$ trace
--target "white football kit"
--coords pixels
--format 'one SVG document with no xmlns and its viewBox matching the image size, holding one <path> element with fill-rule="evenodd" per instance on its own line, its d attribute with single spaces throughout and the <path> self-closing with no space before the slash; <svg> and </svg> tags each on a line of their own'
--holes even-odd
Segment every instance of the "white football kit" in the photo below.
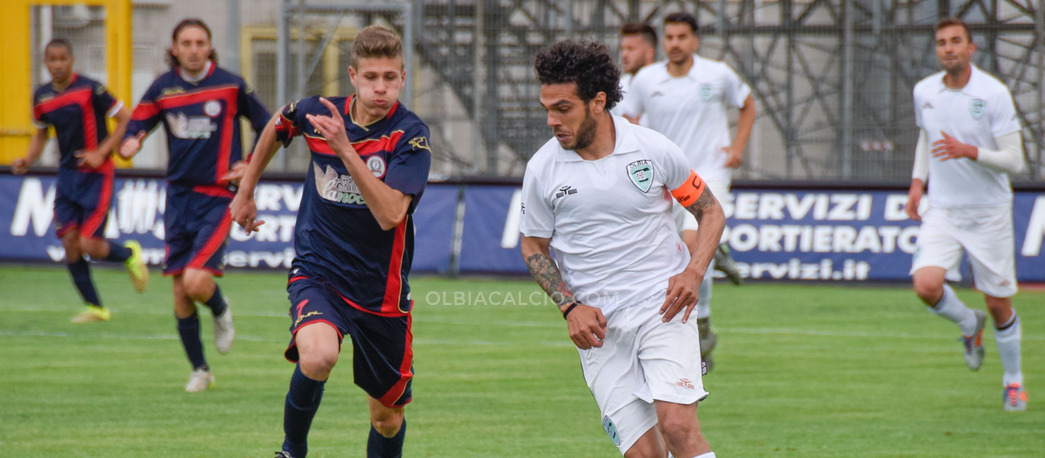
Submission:
<svg viewBox="0 0 1045 458">
<path fill-rule="evenodd" d="M 937 266 L 948 270 L 947 279 L 960 280 L 958 272 L 963 251 L 969 255 L 976 286 L 981 292 L 996 297 L 1010 297 L 1017 292 L 1012 211 L 1013 196 L 1008 174 L 992 170 L 968 158 L 953 159 L 944 161 L 930 156 L 928 180 L 929 209 L 923 216 L 911 273 L 924 266 Z M 972 77 L 961 90 L 948 89 L 943 82 L 943 71 L 921 80 L 913 90 L 916 121 L 927 137 L 930 145 L 943 138 L 942 131 L 963 143 L 990 149 L 997 148 L 995 138 L 1021 130 L 1012 98 L 1005 84 L 972 65 Z"/>
<path fill-rule="evenodd" d="M 686 76 L 674 77 L 667 72 L 667 61 L 661 61 L 643 68 L 635 75 L 628 88 L 629 94 L 621 103 L 621 112 L 633 118 L 639 117 L 651 128 L 665 135 L 679 146 L 686 155 L 692 168 L 702 177 L 718 200 L 724 202 L 731 201 L 729 191 L 733 169 L 724 166 L 729 156 L 723 149 L 731 144 L 727 108 L 740 108 L 752 90 L 727 63 L 694 55 L 694 64 Z M 695 230 L 696 222 L 681 206 L 674 209 L 678 230 Z"/>
<path fill-rule="evenodd" d="M 566 285 L 582 303 L 601 308 L 609 324 L 603 347 L 579 350 L 585 379 L 602 412 L 604 427 L 622 454 L 657 422 L 653 400 L 689 404 L 704 398 L 696 320 L 683 324 L 680 316 L 664 324 L 658 312 L 666 297 L 668 278 L 683 271 L 691 258 L 674 227 L 671 215 L 672 191 L 698 181 L 678 147 L 660 133 L 632 124 L 622 117 L 612 117 L 617 139 L 611 155 L 594 161 L 584 160 L 573 151 L 565 150 L 552 138 L 528 162 L 523 183 L 521 229 L 525 236 L 550 239 L 549 245 Z"/>
</svg>

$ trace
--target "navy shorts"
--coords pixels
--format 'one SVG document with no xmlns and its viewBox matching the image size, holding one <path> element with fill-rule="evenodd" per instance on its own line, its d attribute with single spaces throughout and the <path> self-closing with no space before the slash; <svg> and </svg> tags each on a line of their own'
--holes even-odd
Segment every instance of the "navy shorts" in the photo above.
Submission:
<svg viewBox="0 0 1045 458">
<path fill-rule="evenodd" d="M 81 236 L 89 238 L 102 238 L 106 227 L 113 191 L 114 167 L 112 161 L 108 161 L 95 171 L 88 171 L 60 168 L 57 176 L 54 209 L 56 235 L 60 238 L 70 231 L 78 229 Z"/>
<path fill-rule="evenodd" d="M 292 337 L 284 356 L 291 362 L 298 362 L 298 351 L 293 337 L 302 327 L 322 322 L 336 329 L 340 342 L 346 334 L 351 337 L 353 345 L 353 364 L 354 382 L 369 395 L 388 407 L 404 406 L 412 400 L 411 383 L 413 377 L 411 315 L 384 317 L 355 308 L 328 284 L 306 277 L 296 276 L 291 278 L 288 287 L 292 323 L 290 329 Z"/>
<path fill-rule="evenodd" d="M 234 194 L 223 187 L 209 186 L 186 187 L 173 185 L 168 186 L 164 219 L 165 225 L 167 251 L 164 270 L 164 275 L 176 275 L 181 273 L 187 268 L 206 270 L 217 276 L 222 276 L 225 262 L 225 256 L 231 224 L 229 205 Z"/>
</svg>

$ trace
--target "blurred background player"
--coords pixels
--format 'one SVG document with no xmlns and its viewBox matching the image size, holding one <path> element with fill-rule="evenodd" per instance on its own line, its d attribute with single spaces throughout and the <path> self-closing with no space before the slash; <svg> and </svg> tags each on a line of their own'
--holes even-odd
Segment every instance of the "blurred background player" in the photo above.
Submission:
<svg viewBox="0 0 1045 458">
<path fill-rule="evenodd" d="M 74 72 L 72 68 L 75 60 L 71 44 L 65 39 L 55 38 L 44 47 L 44 63 L 53 80 L 41 86 L 34 93 L 33 116 L 37 129 L 31 140 L 26 157 L 13 160 L 12 172 L 23 175 L 42 153 L 49 135 L 48 126 L 54 127 L 58 141 L 60 160 L 57 176 L 54 206 L 56 233 L 64 247 L 66 262 L 74 284 L 86 305 L 85 310 L 71 318 L 74 324 L 110 320 L 110 311 L 102 303 L 96 290 L 85 254 L 93 260 L 124 263 L 136 291 L 143 292 L 147 286 L 148 270 L 142 259 L 139 243 L 130 239 L 122 246 L 103 239 L 113 193 L 114 165 L 110 154 L 123 134 L 131 117 L 129 110 L 113 97 L 102 84 Z M 106 117 L 116 118 L 116 127 L 110 136 L 106 123 Z"/>
<path fill-rule="evenodd" d="M 572 342 L 578 347 L 584 377 L 602 413 L 604 428 L 622 454 L 629 457 L 676 456 L 709 458 L 715 456 L 700 431 L 696 404 L 707 396 L 702 384 L 701 359 L 690 343 L 699 338 L 695 324 L 689 317 L 697 300 L 695 289 L 707 269 L 726 221 L 720 205 L 675 144 L 661 134 L 608 114 L 619 98 L 618 71 L 604 45 L 591 42 L 562 41 L 537 54 L 535 68 L 541 84 L 540 101 L 555 136 L 532 156 L 524 174 L 521 251 L 532 276 L 564 314 Z M 671 195 L 700 221 L 692 258 L 674 229 Z"/>
<path fill-rule="evenodd" d="M 727 199 L 733 170 L 741 165 L 743 155 L 756 115 L 755 102 L 750 89 L 728 65 L 722 62 L 704 58 L 696 54 L 700 44 L 696 18 L 688 13 L 675 11 L 664 18 L 663 45 L 668 60 L 644 68 L 633 78 L 628 90 L 632 93 L 622 101 L 622 113 L 634 122 L 643 121 L 651 128 L 665 135 L 682 148 L 694 169 L 705 181 L 716 196 Z M 713 366 L 712 353 L 718 337 L 710 330 L 710 302 L 712 294 L 712 273 L 710 268 L 701 282 L 697 314 L 701 335 L 701 350 L 709 371 Z M 739 286 L 741 279 L 729 254 L 728 245 L 723 241 L 715 252 L 714 267 L 724 271 L 729 279 Z M 675 206 L 676 223 L 684 241 L 692 249 L 695 238 L 696 221 L 679 206 Z M 730 106 L 740 108 L 735 138 L 730 142 L 727 110 Z"/>
<path fill-rule="evenodd" d="M 620 83 L 622 96 L 626 98 L 631 81 L 635 74 L 642 68 L 654 62 L 656 58 L 657 36 L 655 29 L 651 25 L 644 23 L 625 23 L 620 30 L 621 35 L 620 42 L 620 65 L 622 72 Z M 618 104 L 610 111 L 612 115 L 622 116 L 620 104 Z M 645 125 L 644 121 L 640 119 L 640 124 Z"/>
<path fill-rule="evenodd" d="M 405 78 L 403 41 L 391 30 L 377 25 L 364 28 L 355 38 L 349 76 L 357 94 L 350 97 L 310 97 L 287 106 L 266 125 L 232 206 L 233 219 L 250 233 L 263 223 L 254 221 L 258 211 L 252 195 L 262 172 L 281 144 L 288 146 L 294 136 L 303 135 L 312 153 L 295 228 L 295 255 L 287 288 L 291 305 L 291 342 L 284 356 L 296 364 L 285 402 L 284 421 L 285 441 L 277 456 L 302 458 L 307 455 L 307 439 L 312 421 L 320 405 L 325 384 L 338 359 L 344 335 L 352 336 L 354 382 L 367 393 L 371 425 L 367 448 L 368 457 L 401 457 L 406 430 L 404 406 L 412 400 L 412 304 L 408 279 L 413 257 L 414 228 L 412 215 L 424 191 L 430 167 L 429 128 L 397 100 Z"/>
<path fill-rule="evenodd" d="M 1017 293 L 1014 234 L 1012 210 L 1013 196 L 1009 175 L 1019 173 L 1024 167 L 1020 127 L 1011 94 L 1004 83 L 970 63 L 976 47 L 965 24 L 958 19 L 944 19 L 937 24 L 935 33 L 936 55 L 944 70 L 920 81 L 913 90 L 916 119 L 920 132 L 906 211 L 911 219 L 922 222 L 911 271 L 915 293 L 935 313 L 957 324 L 961 330 L 966 362 L 970 369 L 977 370 L 985 357 L 981 338 L 987 315 L 982 311 L 968 308 L 944 280 L 960 280 L 959 269 L 963 251 L 968 255 L 976 288 L 982 292 L 995 326 L 995 337 L 1003 367 L 1003 398 L 1005 410 L 1025 410 L 1027 401 L 1020 359 L 1021 326 L 1019 317 L 1011 304 L 1011 297 Z M 922 214 L 919 209 L 927 177 L 929 208 Z"/>
<path fill-rule="evenodd" d="M 234 329 L 228 305 L 213 277 L 223 275 L 224 256 L 231 224 L 228 207 L 234 195 L 228 175 L 231 170 L 247 165 L 243 162 L 239 117 L 247 118 L 256 132 L 260 132 L 270 115 L 242 78 L 218 67 L 212 46 L 210 28 L 200 19 L 184 19 L 174 29 L 168 59 L 171 70 L 161 75 L 152 83 L 135 109 L 120 151 L 121 157 L 130 158 L 139 150 L 143 138 L 163 120 L 169 152 L 167 172 L 168 185 L 164 217 L 167 251 L 164 274 L 173 278 L 174 308 L 180 337 L 193 371 L 185 388 L 189 392 L 203 391 L 213 385 L 214 377 L 204 357 L 196 302 L 201 303 L 212 309 L 215 345 L 220 354 L 228 353 L 234 338 Z"/>
</svg>

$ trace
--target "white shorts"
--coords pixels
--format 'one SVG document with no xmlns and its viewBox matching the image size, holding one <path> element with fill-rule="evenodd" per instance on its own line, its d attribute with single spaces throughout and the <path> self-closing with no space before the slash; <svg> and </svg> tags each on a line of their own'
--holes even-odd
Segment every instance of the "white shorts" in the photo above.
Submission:
<svg viewBox="0 0 1045 458">
<path fill-rule="evenodd" d="M 985 294 L 996 297 L 1010 297 L 1017 293 L 1012 207 L 961 208 L 930 208 L 923 216 L 910 274 L 927 265 L 947 269 L 946 279 L 953 281 L 961 280 L 960 265 L 963 252 L 968 255 L 976 288 Z"/>
<path fill-rule="evenodd" d="M 677 231 L 681 234 L 684 231 L 693 231 L 697 230 L 698 224 L 694 216 L 676 201 L 674 201 L 672 209 Z M 718 181 L 706 181 L 706 186 L 721 204 L 725 207 L 727 203 L 732 201 L 732 197 L 729 191 L 731 180 L 722 180 Z M 727 235 L 724 232 L 723 236 Z"/>
<path fill-rule="evenodd" d="M 600 409 L 604 429 L 623 454 L 644 434 L 658 423 L 653 400 L 682 404 L 692 404 L 705 398 L 708 394 L 703 387 L 698 333 L 695 316 L 683 325 L 680 314 L 669 323 L 663 323 L 658 313 L 667 292 L 662 290 L 637 304 L 612 310 L 607 316 L 608 328 L 602 347 L 579 351 L 584 377 Z"/>
</svg>

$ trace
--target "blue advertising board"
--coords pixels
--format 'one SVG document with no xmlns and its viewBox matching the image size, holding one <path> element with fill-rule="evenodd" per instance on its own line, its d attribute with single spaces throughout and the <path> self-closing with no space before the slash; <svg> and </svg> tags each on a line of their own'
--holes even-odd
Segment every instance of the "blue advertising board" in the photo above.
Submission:
<svg viewBox="0 0 1045 458">
<path fill-rule="evenodd" d="M 841 281 L 907 281 L 919 226 L 904 214 L 905 191 L 742 189 L 723 200 L 729 224 L 725 234 L 742 275 L 747 279 Z M 526 274 L 527 270 L 519 253 L 519 223 L 520 189 L 516 186 L 430 184 L 414 216 L 416 230 L 414 271 L 445 274 L 456 273 Z M 54 176 L 0 176 L 0 235 L 0 260 L 22 262 L 61 262 L 64 254 L 53 227 Z M 287 268 L 293 258 L 293 230 L 302 188 L 301 182 L 262 182 L 256 191 L 259 219 L 267 222 L 256 235 L 248 236 L 237 226 L 233 226 L 226 261 L 233 268 Z M 165 184 L 162 179 L 121 177 L 117 179 L 105 237 L 117 240 L 132 238 L 140 240 L 148 264 L 163 265 L 163 223 Z M 1041 254 L 1045 231 L 1045 193 L 1016 191 L 1014 205 L 1017 273 L 1021 282 L 1045 282 L 1045 261 Z"/>
</svg>

